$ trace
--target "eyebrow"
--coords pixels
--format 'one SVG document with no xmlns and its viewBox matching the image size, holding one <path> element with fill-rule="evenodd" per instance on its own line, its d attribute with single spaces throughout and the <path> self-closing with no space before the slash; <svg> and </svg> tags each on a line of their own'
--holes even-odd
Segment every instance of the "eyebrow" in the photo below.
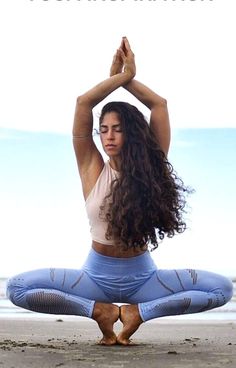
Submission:
<svg viewBox="0 0 236 368">
<path fill-rule="evenodd" d="M 114 128 L 112 127 L 120 127 L 121 125 L 121 123 L 116 123 L 118 124 L 114 124 L 110 127 Z M 100 127 L 107 127 L 109 126 L 103 123 L 102 124 L 101 122 Z"/>
</svg>

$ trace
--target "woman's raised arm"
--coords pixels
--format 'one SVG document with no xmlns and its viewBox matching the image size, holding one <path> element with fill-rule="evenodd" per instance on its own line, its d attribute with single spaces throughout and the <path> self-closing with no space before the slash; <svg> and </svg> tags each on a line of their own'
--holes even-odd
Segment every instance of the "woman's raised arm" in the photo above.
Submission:
<svg viewBox="0 0 236 368">
<path fill-rule="evenodd" d="M 102 156 L 95 144 L 92 136 L 93 126 L 93 116 L 92 111 L 95 106 L 116 89 L 128 83 L 135 75 L 135 68 L 134 55 L 130 52 L 127 56 L 123 53 L 121 56 L 124 70 L 101 82 L 85 93 L 77 98 L 73 128 L 73 143 L 78 166 L 82 184 L 84 197 L 86 198 L 95 184 L 98 177 L 102 170 L 104 164 Z"/>
<path fill-rule="evenodd" d="M 157 94 L 148 87 L 136 80 L 132 79 L 128 83 L 124 85 L 124 88 L 137 98 L 141 102 L 150 109 L 151 113 L 150 120 L 150 126 L 158 141 L 163 152 L 167 155 L 169 149 L 170 141 L 170 126 L 168 110 L 167 105 L 167 101 L 163 98 Z M 110 71 L 111 76 L 121 72 L 123 68 L 123 61 L 122 56 L 132 53 L 128 40 L 124 37 L 119 48 L 114 56 L 112 64 Z"/>
<path fill-rule="evenodd" d="M 124 66 L 124 70 L 101 82 L 85 93 L 77 98 L 76 108 L 75 112 L 73 128 L 73 142 L 80 173 L 88 170 L 89 167 L 94 164 L 94 161 L 102 161 L 101 155 L 97 149 L 92 137 L 93 123 L 92 109 L 100 102 L 111 93 L 118 88 L 128 83 L 135 75 L 135 69 L 134 56 L 130 54 L 126 55 L 122 54 L 122 62 Z"/>
<path fill-rule="evenodd" d="M 133 95 L 146 106 L 150 109 L 151 113 L 150 118 L 150 127 L 155 135 L 158 142 L 161 148 L 167 157 L 170 144 L 170 135 L 171 137 L 170 128 L 169 115 L 168 113 L 167 102 L 165 99 L 158 95 L 149 88 L 136 80 L 132 80 L 127 84 L 124 87 Z"/>
</svg>

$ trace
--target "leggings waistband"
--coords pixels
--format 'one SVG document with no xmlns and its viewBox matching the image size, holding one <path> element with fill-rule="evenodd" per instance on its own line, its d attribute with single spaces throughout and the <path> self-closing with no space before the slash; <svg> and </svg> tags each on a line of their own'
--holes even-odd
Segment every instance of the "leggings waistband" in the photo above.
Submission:
<svg viewBox="0 0 236 368">
<path fill-rule="evenodd" d="M 132 257 L 126 258 L 122 258 L 105 256 L 97 252 L 93 249 L 91 249 L 85 262 L 83 268 L 86 271 L 101 274 L 121 275 L 124 270 L 128 271 L 129 275 L 131 274 L 144 273 L 142 272 L 148 273 L 156 270 L 156 266 L 148 251 L 140 255 Z"/>
</svg>

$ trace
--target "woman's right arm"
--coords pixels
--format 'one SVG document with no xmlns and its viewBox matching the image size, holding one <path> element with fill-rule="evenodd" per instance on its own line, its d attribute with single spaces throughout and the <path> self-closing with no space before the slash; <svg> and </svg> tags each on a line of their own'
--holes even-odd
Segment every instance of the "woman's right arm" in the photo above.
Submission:
<svg viewBox="0 0 236 368">
<path fill-rule="evenodd" d="M 123 62 L 125 67 L 123 71 L 103 81 L 82 95 L 77 98 L 73 128 L 73 143 L 77 161 L 82 183 L 87 183 L 85 188 L 83 187 L 85 196 L 96 180 L 103 166 L 103 159 L 94 142 L 92 137 L 93 125 L 93 118 L 92 109 L 111 93 L 120 87 L 128 83 L 135 75 L 135 70 L 134 55 L 128 54 L 130 55 L 123 55 Z"/>
<path fill-rule="evenodd" d="M 92 113 L 92 109 L 100 102 L 112 92 L 121 86 L 127 83 L 132 79 L 135 74 L 135 71 L 127 70 L 123 72 L 115 75 L 101 82 L 97 85 L 82 95 L 77 98 L 76 108 L 75 112 L 73 128 L 73 139 L 76 156 L 78 161 L 79 167 L 87 166 L 91 161 L 91 156 L 94 152 L 94 148 L 92 142 L 93 118 Z"/>
</svg>

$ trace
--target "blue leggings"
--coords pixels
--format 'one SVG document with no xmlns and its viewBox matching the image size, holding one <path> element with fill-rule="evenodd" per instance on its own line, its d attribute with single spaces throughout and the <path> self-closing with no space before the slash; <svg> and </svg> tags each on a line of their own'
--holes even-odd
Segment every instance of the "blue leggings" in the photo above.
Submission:
<svg viewBox="0 0 236 368">
<path fill-rule="evenodd" d="M 137 304 L 143 322 L 158 317 L 201 312 L 221 306 L 230 300 L 232 296 L 232 284 L 230 280 L 217 274 L 200 270 L 187 269 L 177 270 L 158 270 L 148 251 L 139 256 L 128 258 L 117 258 L 104 256 L 91 250 L 85 263 L 81 270 L 67 269 L 41 269 L 20 274 L 10 279 L 7 286 L 7 294 L 12 303 L 23 308 L 42 313 L 76 315 L 83 316 L 91 318 L 95 302 Z"/>
</svg>

